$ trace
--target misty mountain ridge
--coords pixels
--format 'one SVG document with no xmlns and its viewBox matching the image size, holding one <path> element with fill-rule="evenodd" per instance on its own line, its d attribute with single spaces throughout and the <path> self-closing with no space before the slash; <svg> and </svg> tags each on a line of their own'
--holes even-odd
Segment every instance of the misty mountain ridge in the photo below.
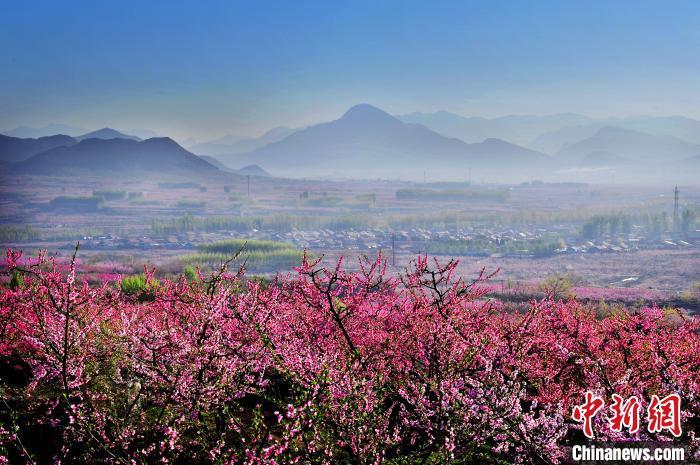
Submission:
<svg viewBox="0 0 700 465">
<path fill-rule="evenodd" d="M 0 134 L 0 161 L 11 164 L 23 161 L 39 153 L 56 147 L 76 145 L 77 140 L 67 135 L 56 135 L 37 138 L 22 138 L 12 137 Z"/>
<path fill-rule="evenodd" d="M 70 146 L 56 147 L 37 154 L 26 160 L 11 166 L 12 170 L 19 173 L 49 175 L 61 174 L 72 175 L 80 174 L 105 175 L 125 174 L 144 175 L 180 174 L 181 175 L 212 174 L 220 172 L 217 168 L 199 157 L 187 151 L 169 137 L 148 139 L 144 141 L 117 138 L 109 139 L 88 138 Z"/>
<path fill-rule="evenodd" d="M 206 161 L 216 167 L 221 171 L 244 175 L 256 176 L 271 177 L 272 175 L 261 167 L 257 165 L 249 165 L 242 167 L 244 168 L 236 169 L 232 168 L 224 164 L 216 158 L 206 155 L 199 155 L 200 158 Z"/>
<path fill-rule="evenodd" d="M 443 111 L 431 113 L 415 113 L 396 117 L 370 104 L 359 104 L 350 108 L 338 119 L 299 129 L 285 127 L 273 128 L 257 138 L 231 135 L 194 146 L 203 158 L 221 171 L 240 174 L 240 166 L 255 165 L 266 174 L 253 171 L 251 175 L 270 175 L 259 166 L 271 169 L 275 174 L 288 177 L 318 177 L 393 178 L 403 176 L 420 179 L 426 171 L 430 176 L 464 180 L 473 167 L 475 176 L 509 179 L 511 175 L 528 176 L 574 168 L 624 168 L 653 173 L 659 163 L 686 160 L 690 166 L 695 166 L 694 157 L 700 154 L 700 146 L 673 135 L 654 134 L 615 125 L 602 125 L 601 121 L 571 113 L 542 116 L 528 115 L 513 115 L 496 118 L 464 117 Z M 140 141 L 139 137 L 109 128 L 105 128 L 75 137 L 59 135 L 34 139 L 0 136 L 0 162 L 10 167 L 51 149 L 72 146 L 91 139 Z M 621 124 L 649 127 L 654 131 L 690 135 L 700 122 L 684 117 L 634 117 L 605 119 Z M 452 121 L 457 129 L 467 124 L 477 142 L 469 143 L 455 137 L 449 137 L 425 124 L 405 121 L 410 119 L 425 121 L 432 126 Z M 522 139 L 532 131 L 583 121 L 587 124 L 560 127 L 554 131 L 541 133 L 527 148 L 506 137 L 486 137 L 494 131 Z M 90 148 L 101 163 L 85 169 L 105 172 L 108 163 L 101 158 L 114 156 L 130 158 L 109 145 Z M 70 155 L 65 166 L 50 157 L 45 161 L 54 168 L 69 172 L 74 154 Z M 566 141 L 550 157 L 532 146 L 554 146 L 562 140 Z M 121 164 L 110 162 L 114 169 L 131 169 L 126 161 Z M 180 163 L 164 160 L 166 165 L 182 172 Z M 143 151 L 143 147 L 131 146 L 131 150 Z M 180 150 L 186 150 L 170 139 Z M 30 171 L 41 171 L 35 165 Z M 82 145 L 77 151 L 87 150 Z"/>
<path fill-rule="evenodd" d="M 266 132 L 259 137 L 254 137 L 231 135 L 227 135 L 217 139 L 207 142 L 192 144 L 189 148 L 195 153 L 205 155 L 224 155 L 241 153 L 249 151 L 280 140 L 294 132 L 295 129 L 284 127 L 276 127 Z"/>
<path fill-rule="evenodd" d="M 690 143 L 700 145 L 700 121 L 681 116 L 658 117 L 638 116 L 633 116 L 622 118 L 607 118 L 589 124 L 563 127 L 540 135 L 526 146 L 540 151 L 553 154 L 557 152 L 564 146 L 591 137 L 602 128 L 610 126 L 641 132 L 657 136 L 672 136 Z"/>
<path fill-rule="evenodd" d="M 84 134 L 87 130 L 64 124 L 53 123 L 42 127 L 21 126 L 5 131 L 0 131 L 2 134 L 13 137 L 22 138 L 35 138 L 33 139 L 56 135 L 66 135 L 74 137 Z"/>
<path fill-rule="evenodd" d="M 600 129 L 592 136 L 574 143 L 564 145 L 557 153 L 557 157 L 570 162 L 579 162 L 593 152 L 604 152 L 636 162 L 649 163 L 670 161 L 690 157 L 700 153 L 700 145 L 693 144 L 672 136 L 658 136 L 619 127 L 606 126 Z"/>
<path fill-rule="evenodd" d="M 326 175 L 360 177 L 392 176 L 414 174 L 427 170 L 434 174 L 441 173 L 447 176 L 466 178 L 468 167 L 473 166 L 485 169 L 506 171 L 512 167 L 529 167 L 548 162 L 549 156 L 504 141 L 488 139 L 480 143 L 468 144 L 458 139 L 445 137 L 420 124 L 408 124 L 380 109 L 368 104 L 360 104 L 350 108 L 337 120 L 319 124 L 294 132 L 283 139 L 247 153 L 231 156 L 216 157 L 230 166 L 253 163 L 274 167 L 276 173 L 295 176 L 311 176 Z"/>
<path fill-rule="evenodd" d="M 136 136 L 125 134 L 118 131 L 114 129 L 105 127 L 101 129 L 84 134 L 80 136 L 76 137 L 76 140 L 81 141 L 88 139 L 100 139 L 104 140 L 113 139 L 124 139 L 137 141 L 141 141 L 142 139 Z"/>
<path fill-rule="evenodd" d="M 516 144 L 523 145 L 528 143 L 543 133 L 567 126 L 585 124 L 593 121 L 588 117 L 572 113 L 566 113 L 540 116 L 532 115 L 510 115 L 493 118 L 487 118 L 475 116 L 467 117 L 444 111 L 439 111 L 431 113 L 418 112 L 396 116 L 401 120 L 407 123 L 422 124 L 445 136 L 458 138 L 466 142 L 477 142 L 489 138 L 504 139 Z"/>
</svg>

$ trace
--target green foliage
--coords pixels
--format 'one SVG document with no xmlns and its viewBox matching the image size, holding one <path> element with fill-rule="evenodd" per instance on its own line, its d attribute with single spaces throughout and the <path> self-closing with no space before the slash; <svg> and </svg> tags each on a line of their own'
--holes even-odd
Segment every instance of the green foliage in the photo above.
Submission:
<svg viewBox="0 0 700 465">
<path fill-rule="evenodd" d="M 17 269 L 13 269 L 10 276 L 9 286 L 11 290 L 16 290 L 24 287 L 24 277 L 22 273 Z"/>
<path fill-rule="evenodd" d="M 148 281 L 145 274 L 142 273 L 137 275 L 123 277 L 121 283 L 121 290 L 124 294 L 136 297 L 142 301 L 148 301 L 153 299 L 155 292 L 160 285 L 159 281 L 155 280 Z"/>
<path fill-rule="evenodd" d="M 689 289 L 680 293 L 679 297 L 682 302 L 689 303 L 700 303 L 700 282 L 696 282 L 691 285 Z"/>
<path fill-rule="evenodd" d="M 282 250 L 294 249 L 293 245 L 287 243 L 268 240 L 248 239 L 229 239 L 207 244 L 201 244 L 197 246 L 198 251 L 204 253 L 214 253 L 235 254 L 241 250 L 266 252 Z"/>
<path fill-rule="evenodd" d="M 50 206 L 54 209 L 78 211 L 96 211 L 102 209 L 105 199 L 101 196 L 74 197 L 68 196 L 59 196 L 50 201 Z"/>
<path fill-rule="evenodd" d="M 127 194 L 126 191 L 110 190 L 93 190 L 93 196 L 99 197 L 103 197 L 106 201 L 113 200 L 121 200 L 125 199 Z"/>
<path fill-rule="evenodd" d="M 180 262 L 188 266 L 201 266 L 216 267 L 238 255 L 237 263 L 245 263 L 247 268 L 258 270 L 271 270 L 279 268 L 289 268 L 299 265 L 304 252 L 297 249 L 291 244 L 266 240 L 257 240 L 231 239 L 208 244 L 202 244 L 197 247 L 198 253 L 186 255 L 179 258 Z"/>
<path fill-rule="evenodd" d="M 199 279 L 196 268 L 195 266 L 188 265 L 183 268 L 183 274 L 189 283 L 190 282 L 195 282 L 199 281 Z"/>
<path fill-rule="evenodd" d="M 587 239 L 595 239 L 608 234 L 613 237 L 620 233 L 629 234 L 632 229 L 632 219 L 630 215 L 619 213 L 604 215 L 596 215 L 587 220 L 582 226 L 581 235 Z"/>
<path fill-rule="evenodd" d="M 428 201 L 443 200 L 493 200 L 501 202 L 506 200 L 509 196 L 509 191 L 505 189 L 438 189 L 407 188 L 405 189 L 400 189 L 396 191 L 396 198 L 400 200 L 424 200 Z"/>
<path fill-rule="evenodd" d="M 566 298 L 572 294 L 572 289 L 581 282 L 581 278 L 571 274 L 554 274 L 547 277 L 538 287 L 542 291 L 548 294 L 551 294 L 555 300 Z"/>
<path fill-rule="evenodd" d="M 26 242 L 41 239 L 41 234 L 29 225 L 0 225 L 0 242 L 4 243 L 13 242 Z"/>
</svg>

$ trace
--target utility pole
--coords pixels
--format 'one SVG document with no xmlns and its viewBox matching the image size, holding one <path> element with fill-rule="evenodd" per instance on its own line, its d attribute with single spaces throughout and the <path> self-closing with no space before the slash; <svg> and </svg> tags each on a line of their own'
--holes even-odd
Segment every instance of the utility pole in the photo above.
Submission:
<svg viewBox="0 0 700 465">
<path fill-rule="evenodd" d="M 679 191 L 678 186 L 675 186 L 674 191 L 674 202 L 673 225 L 673 233 L 679 232 L 680 227 L 679 220 Z"/>
<path fill-rule="evenodd" d="M 396 252 L 395 244 L 395 240 L 396 236 L 395 233 L 392 233 L 392 266 L 395 266 L 396 264 L 396 255 L 395 250 Z"/>
</svg>

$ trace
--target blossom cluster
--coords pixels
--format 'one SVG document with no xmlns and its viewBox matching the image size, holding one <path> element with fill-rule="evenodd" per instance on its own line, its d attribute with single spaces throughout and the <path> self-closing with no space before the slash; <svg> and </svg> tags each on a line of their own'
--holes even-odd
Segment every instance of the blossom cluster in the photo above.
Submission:
<svg viewBox="0 0 700 465">
<path fill-rule="evenodd" d="M 346 272 L 341 261 L 330 269 L 305 259 L 295 272 L 268 282 L 246 279 L 243 269 L 174 280 L 160 279 L 143 294 L 125 294 L 117 281 L 93 285 L 76 278 L 75 262 L 60 267 L 42 254 L 31 260 L 8 250 L 7 270 L 24 278 L 0 287 L 0 463 L 216 464 L 355 463 L 361 464 L 460 463 L 559 463 L 566 455 L 562 446 L 585 439 L 581 424 L 570 415 L 588 390 L 610 400 L 615 395 L 648 399 L 675 394 L 682 400 L 683 437 L 677 438 L 666 431 L 612 429 L 601 415 L 595 427 L 596 440 L 682 441 L 697 454 L 700 410 L 700 323 L 692 318 L 670 318 L 657 308 L 600 317 L 578 301 L 533 300 L 525 313 L 509 313 L 489 297 L 485 273 L 468 282 L 456 275 L 457 261 L 442 263 L 421 255 L 399 276 L 388 273 L 383 257 L 360 260 L 358 272 Z M 145 269 L 146 280 L 153 280 L 154 270 Z"/>
</svg>

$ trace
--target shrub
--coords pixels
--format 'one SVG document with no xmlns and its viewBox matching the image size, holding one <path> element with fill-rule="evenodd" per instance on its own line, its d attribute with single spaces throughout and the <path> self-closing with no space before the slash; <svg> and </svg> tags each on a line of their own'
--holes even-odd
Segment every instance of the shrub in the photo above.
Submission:
<svg viewBox="0 0 700 465">
<path fill-rule="evenodd" d="M 120 286 L 122 293 L 129 296 L 133 296 L 144 301 L 149 300 L 153 300 L 160 283 L 144 273 L 131 276 L 125 276 L 122 278 Z"/>
</svg>

